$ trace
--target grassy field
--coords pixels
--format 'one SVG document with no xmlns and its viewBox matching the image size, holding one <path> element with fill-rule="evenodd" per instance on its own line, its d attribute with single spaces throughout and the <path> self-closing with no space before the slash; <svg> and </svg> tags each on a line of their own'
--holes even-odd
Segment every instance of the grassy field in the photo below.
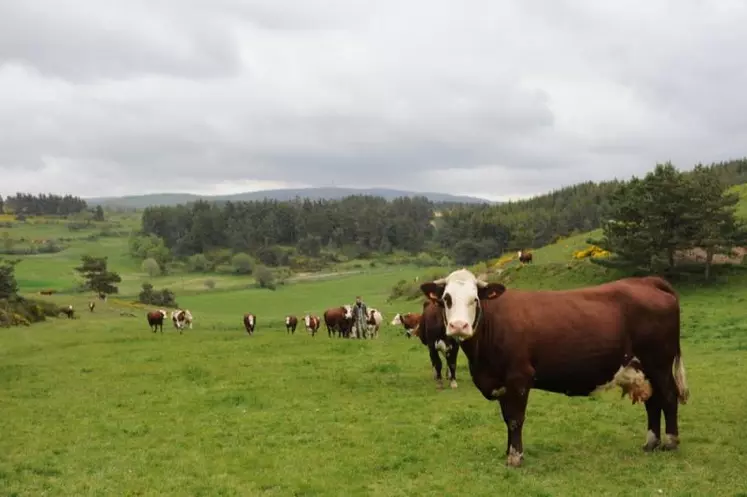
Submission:
<svg viewBox="0 0 747 497">
<path fill-rule="evenodd" d="M 426 348 L 387 324 L 396 312 L 418 311 L 421 301 L 386 303 L 391 286 L 424 273 L 423 268 L 358 268 L 362 273 L 299 281 L 271 291 L 247 288 L 247 278 L 224 276 L 164 276 L 153 283 L 173 286 L 179 303 L 194 312 L 194 329 L 180 335 L 167 325 L 163 334 L 151 334 L 144 316 L 148 307 L 129 302 L 146 277 L 126 254 L 126 238 L 103 237 L 95 241 L 79 240 L 61 254 L 23 257 L 17 271 L 23 291 L 30 293 L 44 287 L 68 288 L 74 285 L 73 269 L 82 254 L 109 255 L 111 268 L 123 274 L 122 297 L 99 303 L 92 314 L 86 308 L 88 295 L 58 295 L 44 299 L 78 308 L 77 319 L 60 318 L 26 328 L 0 329 L 0 497 L 46 495 L 334 496 L 509 495 L 534 496 L 747 496 L 747 440 L 743 437 L 747 398 L 744 394 L 744 361 L 747 345 L 747 276 L 738 271 L 721 276 L 719 284 L 681 286 L 683 309 L 683 348 L 692 397 L 680 410 L 681 450 L 676 453 L 642 453 L 646 424 L 645 410 L 612 392 L 594 398 L 574 399 L 538 391 L 531 392 L 525 429 L 525 463 L 519 470 L 505 468 L 505 428 L 496 405 L 486 402 L 472 384 L 463 354 L 458 358 L 459 389 L 436 391 Z M 535 251 L 535 265 L 509 268 L 507 285 L 526 288 L 573 287 L 616 277 L 615 273 L 585 261 L 570 262 L 572 252 L 586 246 L 587 233 Z M 356 294 L 383 312 L 385 324 L 377 341 L 328 339 L 325 330 L 313 340 L 300 325 L 294 336 L 287 336 L 282 321 L 286 314 L 322 313 L 328 307 L 351 302 Z M 245 311 L 258 314 L 257 334 L 249 338 L 240 320 Z M 205 278 L 217 279 L 216 290 L 203 290 Z"/>
</svg>

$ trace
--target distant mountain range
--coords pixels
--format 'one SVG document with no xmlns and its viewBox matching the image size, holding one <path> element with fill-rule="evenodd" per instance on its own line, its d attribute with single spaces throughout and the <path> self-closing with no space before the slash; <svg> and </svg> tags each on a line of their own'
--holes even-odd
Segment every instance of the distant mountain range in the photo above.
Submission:
<svg viewBox="0 0 747 497">
<path fill-rule="evenodd" d="M 226 195 L 201 195 L 186 193 L 162 193 L 115 197 L 108 197 L 86 198 L 86 202 L 90 205 L 97 205 L 126 208 L 135 208 L 140 209 L 151 206 L 164 205 L 169 206 L 202 200 L 215 202 L 234 201 L 253 201 L 267 199 L 282 201 L 291 200 L 297 197 L 314 200 L 325 199 L 338 199 L 353 195 L 370 195 L 383 197 L 389 200 L 400 197 L 424 196 L 434 202 L 467 203 L 496 203 L 482 198 L 429 192 L 418 192 L 381 188 L 372 188 L 364 189 L 333 187 L 321 187 L 317 188 L 283 189 L 266 190 Z"/>
</svg>

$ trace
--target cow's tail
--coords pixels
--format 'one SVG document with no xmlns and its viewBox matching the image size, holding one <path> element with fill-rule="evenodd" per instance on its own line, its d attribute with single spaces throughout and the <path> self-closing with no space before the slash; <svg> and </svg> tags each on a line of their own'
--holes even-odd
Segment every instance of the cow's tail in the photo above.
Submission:
<svg viewBox="0 0 747 497">
<path fill-rule="evenodd" d="M 679 345 L 678 343 L 678 350 L 674 360 L 674 377 L 677 390 L 678 400 L 682 405 L 686 404 L 689 397 L 689 389 L 686 376 L 686 372 Z"/>
</svg>

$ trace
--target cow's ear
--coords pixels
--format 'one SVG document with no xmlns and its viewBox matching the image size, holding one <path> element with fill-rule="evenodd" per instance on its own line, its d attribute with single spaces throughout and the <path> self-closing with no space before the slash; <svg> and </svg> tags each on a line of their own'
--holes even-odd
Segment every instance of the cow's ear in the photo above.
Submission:
<svg viewBox="0 0 747 497">
<path fill-rule="evenodd" d="M 445 287 L 445 284 L 439 284 L 432 282 L 428 282 L 421 284 L 420 288 L 427 298 L 432 301 L 438 303 L 441 299 L 443 295 Z"/>
<path fill-rule="evenodd" d="M 498 297 L 504 293 L 506 289 L 505 286 L 499 283 L 488 283 L 486 287 L 478 288 L 478 296 L 480 300 L 484 300 L 493 299 Z"/>
</svg>

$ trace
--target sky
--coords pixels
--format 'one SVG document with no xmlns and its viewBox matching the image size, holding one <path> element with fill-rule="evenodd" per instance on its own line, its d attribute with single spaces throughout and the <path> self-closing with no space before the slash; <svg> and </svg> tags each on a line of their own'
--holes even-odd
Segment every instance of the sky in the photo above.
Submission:
<svg viewBox="0 0 747 497">
<path fill-rule="evenodd" d="M 747 3 L 742 0 L 632 0 L 624 3 L 589 0 L 368 0 L 1 0 L 0 5 L 0 194 L 52 192 L 92 197 L 167 192 L 211 194 L 306 186 L 378 187 L 472 195 L 497 200 L 531 196 L 574 183 L 643 175 L 659 162 L 671 161 L 679 168 L 747 156 Z"/>
</svg>

